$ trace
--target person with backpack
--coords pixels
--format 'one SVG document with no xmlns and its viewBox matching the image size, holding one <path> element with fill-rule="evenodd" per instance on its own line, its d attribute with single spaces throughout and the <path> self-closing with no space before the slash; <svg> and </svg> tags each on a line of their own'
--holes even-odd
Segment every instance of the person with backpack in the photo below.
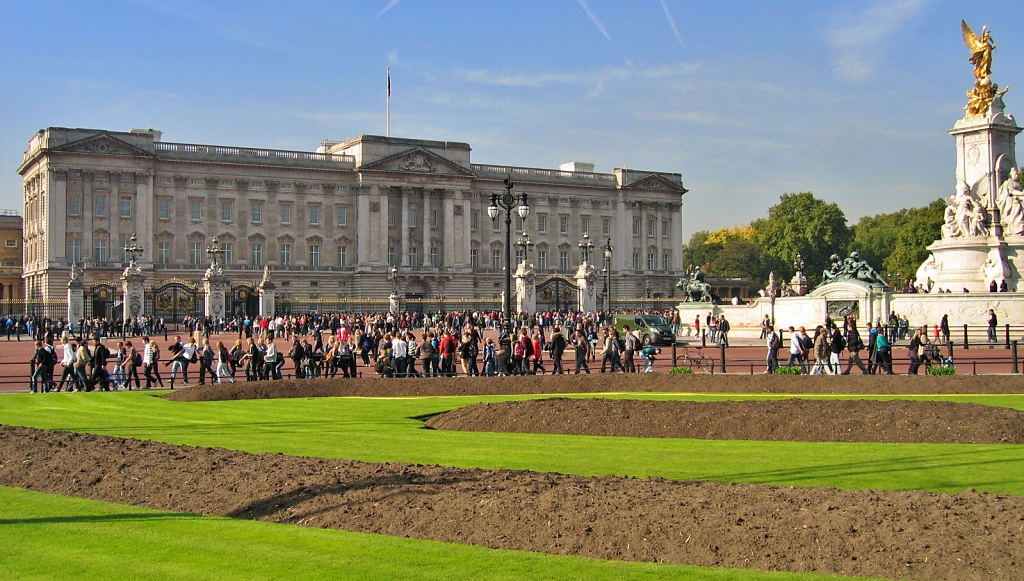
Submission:
<svg viewBox="0 0 1024 581">
<path fill-rule="evenodd" d="M 35 351 L 31 361 L 30 389 L 31 393 L 38 393 L 46 390 L 46 386 L 44 378 L 44 365 L 47 355 L 43 347 L 42 341 L 35 341 Z"/>
<path fill-rule="evenodd" d="M 575 370 L 574 374 L 579 374 L 581 366 L 587 374 L 591 374 L 587 361 L 587 357 L 590 346 L 589 340 L 580 326 L 576 332 L 573 340 L 575 351 Z"/>
<path fill-rule="evenodd" d="M 639 350 L 640 342 L 634 333 L 632 333 L 628 325 L 623 325 L 624 343 L 624 349 L 622 353 L 622 365 L 626 372 L 631 373 L 636 373 L 636 368 L 634 358 L 635 351 Z"/>
<path fill-rule="evenodd" d="M 101 391 L 110 391 L 110 382 L 108 373 L 106 366 L 110 356 L 110 352 L 97 334 L 93 340 L 94 344 L 91 363 L 92 367 L 92 375 L 91 380 L 94 385 L 98 385 Z"/>
<path fill-rule="evenodd" d="M 781 346 L 781 342 L 779 337 L 772 325 L 767 325 L 766 330 L 767 331 L 766 338 L 767 349 L 766 360 L 766 374 L 774 374 L 778 366 L 778 360 L 777 355 L 778 351 Z"/>
<path fill-rule="evenodd" d="M 850 321 L 847 333 L 847 339 L 848 361 L 846 369 L 842 375 L 849 375 L 851 370 L 854 365 L 858 366 L 864 375 L 869 374 L 868 370 L 861 359 L 859 353 L 865 346 L 857 331 L 855 321 Z"/>
<path fill-rule="evenodd" d="M 567 344 L 559 326 L 555 325 L 549 342 L 548 342 L 553 368 L 553 374 L 564 374 L 562 360 Z"/>
<path fill-rule="evenodd" d="M 614 373 L 617 367 L 621 372 L 625 372 L 620 359 L 620 353 L 624 350 L 625 344 L 616 330 L 612 329 L 605 340 L 604 347 L 610 369 L 610 373 Z"/>
<path fill-rule="evenodd" d="M 818 325 L 815 330 L 815 334 L 813 340 L 813 346 L 812 351 L 814 355 L 815 361 L 814 365 L 810 373 L 812 375 L 818 375 L 825 374 L 828 370 L 828 363 L 830 355 L 830 350 L 828 338 L 828 333 L 824 331 L 823 325 Z"/>
<path fill-rule="evenodd" d="M 908 356 L 910 360 L 908 371 L 908 375 L 917 375 L 919 371 L 922 361 L 920 354 L 922 349 L 923 343 L 926 339 L 922 339 L 922 333 L 921 329 L 917 329 L 914 334 L 908 345 Z"/>
<path fill-rule="evenodd" d="M 830 374 L 841 375 L 841 354 L 847 347 L 845 338 L 833 321 L 831 329 L 829 364 Z"/>
<path fill-rule="evenodd" d="M 76 353 L 74 365 L 74 370 L 80 386 L 80 390 L 92 391 L 93 387 L 88 378 L 88 366 L 91 362 L 92 358 L 92 354 L 87 347 L 85 340 L 81 340 Z"/>
<path fill-rule="evenodd" d="M 881 370 L 888 375 L 893 375 L 892 367 L 891 346 L 885 332 L 879 332 L 876 336 L 876 368 Z"/>
</svg>

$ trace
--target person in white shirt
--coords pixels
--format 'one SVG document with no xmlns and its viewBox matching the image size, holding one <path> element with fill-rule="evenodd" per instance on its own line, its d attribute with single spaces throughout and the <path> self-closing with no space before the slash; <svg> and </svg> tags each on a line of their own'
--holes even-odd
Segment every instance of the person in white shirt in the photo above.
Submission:
<svg viewBox="0 0 1024 581">
<path fill-rule="evenodd" d="M 62 346 L 62 357 L 60 363 L 63 368 L 62 376 L 56 389 L 59 393 L 67 381 L 68 388 L 69 392 L 74 384 L 74 377 L 73 366 L 75 358 L 75 351 L 73 345 L 69 342 L 67 337 L 63 336 L 60 341 Z"/>
<path fill-rule="evenodd" d="M 396 333 L 391 339 L 392 347 L 392 355 L 397 377 L 405 377 L 407 370 L 408 345 L 402 336 Z"/>
</svg>

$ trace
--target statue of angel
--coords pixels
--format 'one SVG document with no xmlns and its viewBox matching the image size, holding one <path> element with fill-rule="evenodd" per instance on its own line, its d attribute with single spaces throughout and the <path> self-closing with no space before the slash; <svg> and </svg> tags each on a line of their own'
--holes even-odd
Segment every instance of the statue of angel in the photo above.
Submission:
<svg viewBox="0 0 1024 581">
<path fill-rule="evenodd" d="M 986 25 L 982 28 L 982 34 L 980 38 L 974 33 L 966 22 L 962 20 L 961 24 L 963 36 L 966 45 L 971 52 L 970 63 L 975 65 L 974 72 L 974 76 L 979 80 L 986 79 L 991 75 L 992 57 L 992 52 L 996 49 Z"/>
</svg>

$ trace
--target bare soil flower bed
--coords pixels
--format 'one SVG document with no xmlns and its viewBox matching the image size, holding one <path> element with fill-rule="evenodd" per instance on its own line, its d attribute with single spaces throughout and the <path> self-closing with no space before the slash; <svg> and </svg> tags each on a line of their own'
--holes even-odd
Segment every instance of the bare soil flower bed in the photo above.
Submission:
<svg viewBox="0 0 1024 581">
<path fill-rule="evenodd" d="M 552 398 L 548 399 L 478 404 L 430 417 L 425 424 L 430 428 L 445 430 L 733 440 L 780 440 L 826 442 L 956 443 L 1024 443 L 1024 411 L 982 405 L 936 401 L 815 400 L 795 399 L 763 401 L 721 401 L 711 402 Z"/>
<path fill-rule="evenodd" d="M 909 394 L 1024 393 L 1024 377 L 1016 375 L 957 376 L 947 377 L 917 376 L 816 376 L 613 374 L 594 373 L 589 375 L 550 375 L 522 377 L 472 377 L 379 379 L 375 378 L 266 381 L 192 387 L 175 391 L 167 397 L 176 401 L 204 401 L 298 397 L 476 395 L 590 393 L 623 392 L 742 393 L 838 393 L 861 394 Z"/>
<path fill-rule="evenodd" d="M 904 579 L 1022 579 L 1024 498 L 967 491 L 957 495 L 923 492 L 855 491 L 611 477 L 587 477 L 519 471 L 473 470 L 394 463 L 381 464 L 241 452 L 18 427 L 0 427 L 0 484 L 155 508 L 533 551 L 611 559 L 845 574 Z"/>
</svg>

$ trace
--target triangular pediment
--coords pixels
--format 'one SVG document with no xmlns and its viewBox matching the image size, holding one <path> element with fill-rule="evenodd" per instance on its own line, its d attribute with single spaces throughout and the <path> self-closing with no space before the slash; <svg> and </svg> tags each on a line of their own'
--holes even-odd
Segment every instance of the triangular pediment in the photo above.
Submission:
<svg viewBox="0 0 1024 581">
<path fill-rule="evenodd" d="M 622 189 L 636 189 L 645 190 L 666 191 L 682 193 L 686 193 L 688 190 L 680 185 L 657 174 L 650 174 L 646 176 L 624 185 Z"/>
<path fill-rule="evenodd" d="M 469 170 L 422 147 L 417 147 L 376 161 L 359 168 L 363 170 L 375 170 L 411 173 L 470 176 L 474 175 Z"/>
<path fill-rule="evenodd" d="M 84 153 L 108 155 L 143 156 L 152 157 L 152 153 L 103 132 L 87 138 L 62 145 L 53 149 L 54 152 Z"/>
</svg>

